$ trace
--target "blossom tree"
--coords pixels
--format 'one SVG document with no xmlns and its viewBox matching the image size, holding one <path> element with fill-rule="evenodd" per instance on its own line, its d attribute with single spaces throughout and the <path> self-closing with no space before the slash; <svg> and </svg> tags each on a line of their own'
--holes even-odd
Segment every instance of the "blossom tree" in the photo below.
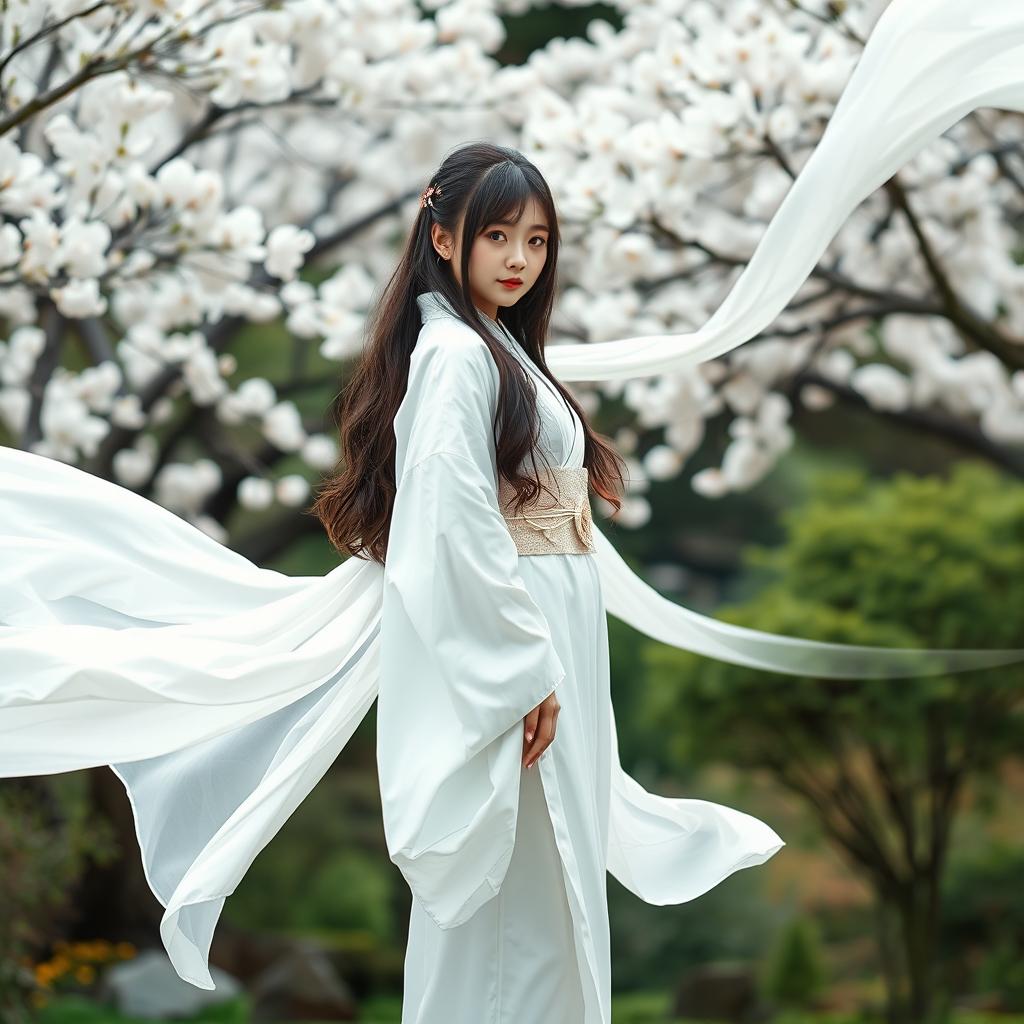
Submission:
<svg viewBox="0 0 1024 1024">
<path fill-rule="evenodd" d="M 551 344 L 695 329 L 722 301 L 819 136 L 883 4 L 776 0 L 618 0 L 616 23 L 594 18 L 582 39 L 553 39 L 518 66 L 500 63 L 505 17 L 530 6 L 515 0 L 252 0 L 7 0 L 0 28 L 0 423 L 12 444 L 84 467 L 158 501 L 224 542 L 231 509 L 282 506 L 282 529 L 270 531 L 258 556 L 270 557 L 316 521 L 298 514 L 316 474 L 333 468 L 338 451 L 320 416 L 302 416 L 298 396 L 336 382 L 361 345 L 364 318 L 416 211 L 418 193 L 448 148 L 468 138 L 487 137 L 520 148 L 543 169 L 556 195 L 562 226 L 561 294 Z M 757 339 L 692 371 L 577 389 L 592 416 L 606 399 L 621 398 L 637 422 L 615 435 L 630 464 L 630 492 L 617 521 L 638 527 L 648 520 L 647 481 L 681 474 L 714 416 L 726 417 L 730 439 L 720 465 L 692 475 L 693 488 L 710 498 L 749 488 L 767 475 L 792 443 L 794 409 L 823 410 L 839 399 L 946 437 L 1018 475 L 1024 470 L 1024 268 L 1020 267 L 1024 177 L 1020 116 L 981 109 L 929 147 L 854 211 L 785 313 Z M 272 329 L 290 372 L 283 380 L 247 377 L 230 348 L 253 324 Z"/>
<path fill-rule="evenodd" d="M 560 185 L 560 207 L 569 226 L 563 310 L 587 341 L 697 329 L 711 316 L 752 254 L 776 208 L 817 142 L 881 8 L 881 4 L 694 4 L 630 6 L 621 32 L 593 24 L 590 41 L 554 42 L 531 61 L 553 93 L 532 106 L 522 132 L 526 148 L 542 150 Z M 646 522 L 645 479 L 673 477 L 701 442 L 710 416 L 724 414 L 731 439 L 720 466 L 693 475 L 693 487 L 709 498 L 749 488 L 767 475 L 794 440 L 789 422 L 795 407 L 819 411 L 842 399 L 947 438 L 1016 474 L 1024 473 L 1024 267 L 1020 228 L 1024 204 L 1024 155 L 1020 117 L 986 109 L 964 120 L 874 193 L 847 221 L 785 313 L 756 340 L 689 373 L 601 385 L 604 394 L 620 394 L 642 428 L 663 434 L 642 450 L 635 446 L 631 477 L 637 493 L 622 513 L 637 523 Z M 627 451 L 642 435 L 628 429 L 617 439 Z"/>
</svg>

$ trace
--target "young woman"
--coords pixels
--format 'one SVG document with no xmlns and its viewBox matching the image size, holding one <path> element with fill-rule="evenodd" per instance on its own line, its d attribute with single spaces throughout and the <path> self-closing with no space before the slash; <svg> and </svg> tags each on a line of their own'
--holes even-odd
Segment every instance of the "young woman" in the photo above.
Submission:
<svg viewBox="0 0 1024 1024">
<path fill-rule="evenodd" d="M 589 426 L 579 405 L 545 367 L 544 342 L 555 290 L 559 230 L 551 193 L 538 170 L 515 150 L 482 144 L 463 147 L 447 157 L 422 195 L 419 219 L 380 305 L 362 361 L 337 409 L 345 467 L 313 506 L 338 548 L 381 558 L 385 565 L 378 728 L 378 759 L 388 846 L 414 892 L 405 973 L 404 1022 L 459 1024 L 514 1021 L 565 1023 L 610 1020 L 610 969 L 606 891 L 611 732 L 606 617 L 591 536 L 587 483 L 614 503 L 619 457 Z"/>
</svg>

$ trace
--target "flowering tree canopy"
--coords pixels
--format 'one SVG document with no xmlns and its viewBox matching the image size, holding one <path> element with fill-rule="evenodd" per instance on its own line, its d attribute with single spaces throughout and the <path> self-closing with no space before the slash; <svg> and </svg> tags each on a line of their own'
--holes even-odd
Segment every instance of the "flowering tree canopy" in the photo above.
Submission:
<svg viewBox="0 0 1024 1024">
<path fill-rule="evenodd" d="M 453 143 L 484 136 L 523 150 L 547 175 L 559 207 L 564 247 L 552 345 L 694 328 L 705 322 L 726 295 L 822 132 L 884 4 L 729 0 L 618 0 L 618 24 L 593 19 L 583 39 L 553 39 L 518 66 L 495 59 L 506 38 L 502 17 L 529 4 L 483 0 L 419 4 L 397 0 L 282 0 L 278 2 L 11 0 L 0 26 L 0 422 L 17 446 L 84 467 L 153 498 L 221 540 L 230 507 L 302 506 L 310 490 L 306 473 L 275 470 L 287 455 L 316 473 L 332 468 L 338 452 L 320 417 L 304 418 L 294 397 L 306 386 L 330 384 L 359 350 L 366 311 L 392 268 L 424 183 Z M 591 415 L 605 398 L 621 397 L 637 421 L 614 437 L 629 459 L 631 489 L 618 521 L 638 526 L 647 520 L 646 481 L 678 475 L 702 440 L 710 417 L 726 416 L 731 439 L 720 465 L 693 475 L 692 486 L 709 498 L 748 488 L 765 477 L 792 443 L 793 409 L 825 409 L 839 397 L 943 435 L 1015 473 L 1024 474 L 1024 245 L 1024 129 L 1019 113 L 979 108 L 931 144 L 855 210 L 784 313 L 752 342 L 686 372 L 578 386 Z M 242 379 L 230 344 L 251 324 L 278 325 L 292 380 Z"/>
</svg>

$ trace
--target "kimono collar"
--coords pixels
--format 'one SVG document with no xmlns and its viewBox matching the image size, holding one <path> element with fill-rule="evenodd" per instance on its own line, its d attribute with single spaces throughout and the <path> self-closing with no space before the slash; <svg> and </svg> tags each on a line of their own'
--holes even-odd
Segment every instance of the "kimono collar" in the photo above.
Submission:
<svg viewBox="0 0 1024 1024">
<path fill-rule="evenodd" d="M 423 321 L 448 317 L 458 317 L 440 291 L 427 291 L 417 295 L 416 300 Z"/>
<path fill-rule="evenodd" d="M 444 318 L 455 318 L 461 320 L 461 316 L 455 312 L 441 292 L 437 291 L 427 291 L 417 295 L 416 300 L 423 321 Z M 483 320 L 494 328 L 500 336 L 505 337 L 504 329 L 495 319 L 481 313 Z"/>
<path fill-rule="evenodd" d="M 453 318 L 463 323 L 461 316 L 455 312 L 441 293 L 435 290 L 418 294 L 416 300 L 424 323 L 434 319 Z M 482 319 L 489 329 L 491 334 L 507 348 L 517 355 L 521 361 L 525 361 L 529 369 L 536 373 L 540 372 L 521 345 L 502 323 L 480 312 Z"/>
</svg>

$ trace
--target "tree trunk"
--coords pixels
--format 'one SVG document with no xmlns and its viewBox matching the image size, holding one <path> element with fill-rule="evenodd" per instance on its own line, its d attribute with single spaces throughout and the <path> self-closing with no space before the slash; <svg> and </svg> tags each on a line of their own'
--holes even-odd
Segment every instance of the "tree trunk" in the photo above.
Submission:
<svg viewBox="0 0 1024 1024">
<path fill-rule="evenodd" d="M 948 1004 L 948 993 L 944 991 L 937 967 L 938 930 L 940 905 L 940 884 L 943 860 L 942 851 L 937 850 L 928 865 L 922 866 L 901 888 L 893 909 L 898 923 L 904 983 L 890 1020 L 900 1020 L 910 1024 L 935 1024 Z M 891 958 L 884 952 L 885 960 Z"/>
<path fill-rule="evenodd" d="M 906 1017 L 903 1011 L 903 997 L 905 972 L 903 967 L 904 955 L 900 938 L 900 929 L 888 897 L 885 892 L 876 892 L 876 924 L 880 957 L 880 966 L 885 986 L 886 997 L 885 1016 L 887 1024 L 906 1024 Z"/>
<path fill-rule="evenodd" d="M 907 971 L 907 1019 L 914 1024 L 929 1024 L 933 986 L 935 936 L 930 932 L 927 902 L 927 879 L 919 876 L 910 881 L 904 893 L 899 910 Z"/>
<path fill-rule="evenodd" d="M 122 783 L 107 766 L 89 769 L 93 813 L 111 822 L 118 847 L 118 856 L 102 866 L 91 862 L 81 881 L 77 901 L 80 910 L 71 938 L 85 940 L 98 937 L 131 941 L 141 947 L 160 945 L 159 924 L 164 910 L 150 889 L 145 877 L 130 804 Z"/>
</svg>

